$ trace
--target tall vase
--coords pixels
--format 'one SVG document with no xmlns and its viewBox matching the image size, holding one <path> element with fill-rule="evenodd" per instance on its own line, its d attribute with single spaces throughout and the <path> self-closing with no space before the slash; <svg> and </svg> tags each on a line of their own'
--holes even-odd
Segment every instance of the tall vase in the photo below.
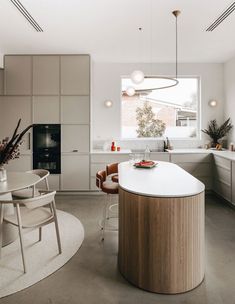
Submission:
<svg viewBox="0 0 235 304">
<path fill-rule="evenodd" d="M 6 181 L 7 179 L 7 175 L 6 170 L 2 165 L 0 168 L 0 182 Z"/>
</svg>

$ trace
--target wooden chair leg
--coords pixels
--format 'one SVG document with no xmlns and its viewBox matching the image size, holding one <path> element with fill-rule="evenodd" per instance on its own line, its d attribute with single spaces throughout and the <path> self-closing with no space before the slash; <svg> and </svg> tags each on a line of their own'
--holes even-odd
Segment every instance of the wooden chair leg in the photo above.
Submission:
<svg viewBox="0 0 235 304">
<path fill-rule="evenodd" d="M 42 239 L 42 227 L 39 227 L 39 243 Z"/>
<path fill-rule="evenodd" d="M 61 244 L 60 236 L 59 231 L 58 221 L 57 216 L 55 202 L 53 199 L 52 205 L 54 216 L 55 229 L 56 229 L 57 240 L 59 252 L 60 255 L 62 253 Z"/>
<path fill-rule="evenodd" d="M 20 209 L 19 204 L 16 204 L 16 212 L 18 224 L 19 233 L 21 249 L 22 259 L 24 271 L 25 274 L 26 272 L 26 265 L 25 261 L 24 246 L 23 241 L 22 224 L 20 212 Z"/>
<path fill-rule="evenodd" d="M 0 204 L 0 257 L 1 259 L 2 247 L 3 231 L 3 219 L 4 205 L 2 204 Z"/>
</svg>

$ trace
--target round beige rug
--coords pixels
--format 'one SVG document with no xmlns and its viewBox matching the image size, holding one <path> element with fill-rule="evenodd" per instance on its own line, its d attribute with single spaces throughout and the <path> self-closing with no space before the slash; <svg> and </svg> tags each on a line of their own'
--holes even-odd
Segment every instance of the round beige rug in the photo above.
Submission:
<svg viewBox="0 0 235 304">
<path fill-rule="evenodd" d="M 42 228 L 42 241 L 38 243 L 38 230 L 31 231 L 24 234 L 25 251 L 27 267 L 27 273 L 23 274 L 23 269 L 21 255 L 19 239 L 2 249 L 2 257 L 0 260 L 0 298 L 24 289 L 34 284 L 50 275 L 61 267 L 70 260 L 73 255 L 78 251 L 84 239 L 84 228 L 80 221 L 72 215 L 62 211 L 58 210 L 58 218 L 60 233 L 62 248 L 62 255 L 58 254 L 57 242 L 54 224 L 54 222 Z"/>
</svg>

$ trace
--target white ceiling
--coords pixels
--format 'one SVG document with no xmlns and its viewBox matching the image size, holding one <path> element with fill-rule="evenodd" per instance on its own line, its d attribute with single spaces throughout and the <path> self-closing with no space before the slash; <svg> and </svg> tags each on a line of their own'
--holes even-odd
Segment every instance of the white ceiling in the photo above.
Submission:
<svg viewBox="0 0 235 304">
<path fill-rule="evenodd" d="M 173 62 L 175 54 L 175 20 L 170 11 L 178 8 L 183 12 L 179 17 L 179 62 L 223 62 L 235 55 L 235 11 L 213 32 L 206 32 L 205 29 L 231 4 L 231 0 L 21 0 L 22 3 L 43 29 L 43 33 L 36 32 L 28 23 L 9 0 L 0 0 L 0 53 L 84 53 L 91 54 L 93 60 L 97 61 L 118 62 Z M 140 26 L 144 27 L 141 35 L 137 30 Z"/>
</svg>

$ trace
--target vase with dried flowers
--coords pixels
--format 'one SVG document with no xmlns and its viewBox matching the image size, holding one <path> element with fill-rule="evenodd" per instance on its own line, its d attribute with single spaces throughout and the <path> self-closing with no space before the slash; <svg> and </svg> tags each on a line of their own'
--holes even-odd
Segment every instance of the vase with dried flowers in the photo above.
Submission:
<svg viewBox="0 0 235 304">
<path fill-rule="evenodd" d="M 221 126 L 218 126 L 216 119 L 210 121 L 207 129 L 200 130 L 204 133 L 208 135 L 209 135 L 212 140 L 211 147 L 212 145 L 212 148 L 216 147 L 217 144 L 219 144 L 219 140 L 226 136 L 233 127 L 233 126 L 229 117 Z"/>
<path fill-rule="evenodd" d="M 6 170 L 4 166 L 10 161 L 14 159 L 19 158 L 20 154 L 20 147 L 23 141 L 23 137 L 29 130 L 32 126 L 31 124 L 20 133 L 18 133 L 18 130 L 21 122 L 20 118 L 11 138 L 7 137 L 0 141 L 0 182 L 5 181 L 7 178 Z"/>
</svg>

